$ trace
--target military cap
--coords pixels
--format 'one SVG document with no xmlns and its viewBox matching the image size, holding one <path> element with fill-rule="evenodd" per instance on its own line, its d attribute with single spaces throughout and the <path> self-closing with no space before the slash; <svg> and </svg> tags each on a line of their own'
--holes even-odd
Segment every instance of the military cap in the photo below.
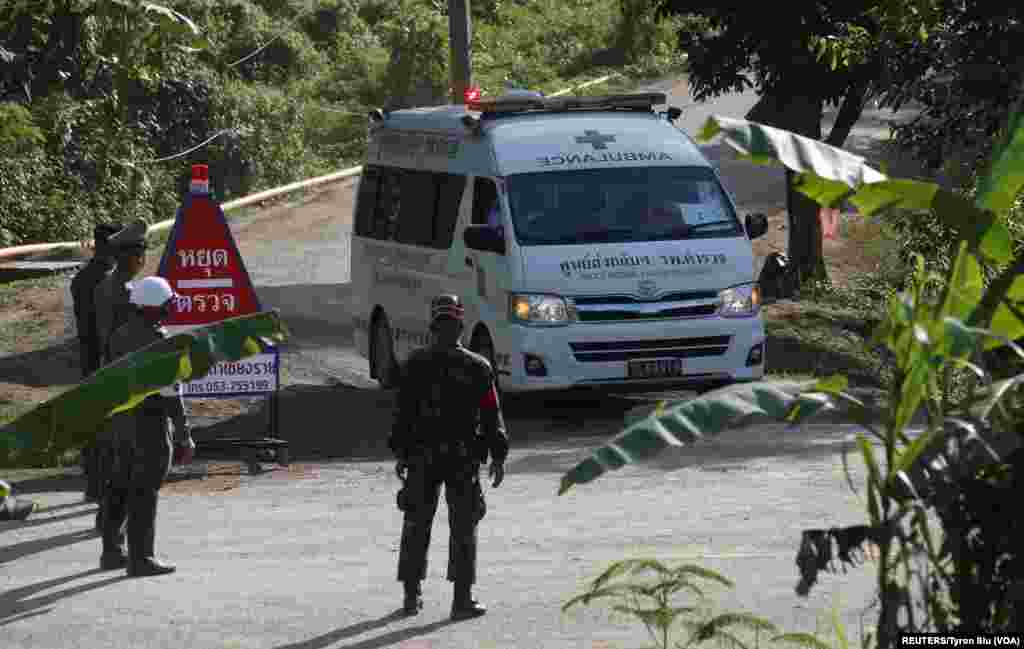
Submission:
<svg viewBox="0 0 1024 649">
<path fill-rule="evenodd" d="M 464 317 L 464 308 L 458 296 L 451 294 L 443 294 L 435 297 L 431 303 L 431 322 L 435 321 L 441 318 L 446 317 L 461 321 Z"/>
<path fill-rule="evenodd" d="M 110 236 L 108 242 L 109 246 L 117 252 L 124 252 L 143 251 L 147 248 L 145 238 L 148 227 L 144 220 L 136 220 L 116 233 Z"/>
</svg>

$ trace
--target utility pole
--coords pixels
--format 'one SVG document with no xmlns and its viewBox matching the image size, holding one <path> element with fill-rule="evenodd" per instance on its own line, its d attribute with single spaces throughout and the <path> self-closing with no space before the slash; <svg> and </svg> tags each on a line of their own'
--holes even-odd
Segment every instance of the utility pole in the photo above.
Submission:
<svg viewBox="0 0 1024 649">
<path fill-rule="evenodd" d="M 461 104 L 465 102 L 464 96 L 465 90 L 471 86 L 472 82 L 471 53 L 471 18 L 469 8 L 469 0 L 448 0 L 448 5 L 450 36 L 450 69 L 452 93 L 452 103 Z"/>
</svg>

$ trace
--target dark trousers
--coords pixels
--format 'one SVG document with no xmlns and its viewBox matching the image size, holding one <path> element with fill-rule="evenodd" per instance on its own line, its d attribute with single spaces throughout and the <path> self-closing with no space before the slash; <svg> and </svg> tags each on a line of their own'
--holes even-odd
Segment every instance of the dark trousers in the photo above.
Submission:
<svg viewBox="0 0 1024 649">
<path fill-rule="evenodd" d="M 132 561 L 155 557 L 155 529 L 158 499 L 158 489 L 146 488 L 112 489 L 107 492 L 104 504 L 103 552 L 124 552 L 123 539 L 127 538 L 127 553 Z"/>
<path fill-rule="evenodd" d="M 127 536 L 128 554 L 131 562 L 155 557 L 155 528 L 159 490 L 170 469 L 173 451 L 170 437 L 166 428 L 166 420 L 161 417 L 129 412 L 113 416 L 122 420 L 114 422 L 114 460 L 103 502 L 103 552 L 123 552 L 122 540 Z"/>
<path fill-rule="evenodd" d="M 86 479 L 85 497 L 102 502 L 102 484 L 100 455 L 102 451 L 97 443 L 92 443 L 82 449 L 83 469 Z M 82 378 L 86 379 L 100 367 L 100 356 L 97 343 L 84 342 L 80 340 L 80 353 L 82 373 Z"/>
<path fill-rule="evenodd" d="M 476 581 L 477 525 L 484 515 L 485 507 L 479 476 L 479 463 L 468 459 L 463 455 L 438 453 L 410 464 L 405 487 L 409 495 L 404 515 L 398 570 L 398 581 L 417 582 L 426 578 L 427 559 L 433 520 L 438 506 L 441 484 L 445 485 L 445 498 L 448 506 L 450 533 L 447 579 L 458 584 L 472 585 Z"/>
</svg>

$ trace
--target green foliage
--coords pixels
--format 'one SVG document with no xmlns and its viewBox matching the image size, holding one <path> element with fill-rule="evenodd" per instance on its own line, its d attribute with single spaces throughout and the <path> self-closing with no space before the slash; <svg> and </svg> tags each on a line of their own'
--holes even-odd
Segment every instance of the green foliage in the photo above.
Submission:
<svg viewBox="0 0 1024 649">
<path fill-rule="evenodd" d="M 710 601 L 702 588 L 703 582 L 732 588 L 732 582 L 715 571 L 692 564 L 670 567 L 655 559 L 629 559 L 613 563 L 599 576 L 592 581 L 585 592 L 570 599 L 561 609 L 565 612 L 579 605 L 587 605 L 599 600 L 617 602 L 610 605 L 613 611 L 635 618 L 644 625 L 658 649 L 689 646 L 712 640 L 726 640 L 744 649 L 748 646 L 735 632 L 777 632 L 776 627 L 766 620 L 745 612 L 716 613 L 710 605 Z M 693 600 L 690 606 L 678 606 L 674 600 L 678 593 L 685 591 Z M 688 639 L 685 643 L 676 639 L 679 627 L 688 631 Z"/>
<path fill-rule="evenodd" d="M 158 4 L 127 0 L 32 0 L 0 3 L 0 144 L 6 163 L 0 167 L 0 246 L 88 237 L 95 222 L 139 216 L 152 222 L 172 217 L 187 183 L 188 165 L 209 163 L 213 191 L 222 200 L 359 163 L 365 151 L 366 113 L 372 106 L 444 103 L 448 90 L 448 28 L 445 3 L 416 0 L 171 0 Z M 606 63 L 590 56 L 614 45 L 620 9 L 618 0 L 494 0 L 472 3 L 475 18 L 473 62 L 476 82 L 491 94 L 501 93 L 507 80 L 550 91 L 606 73 Z M 672 22 L 644 23 L 657 31 L 655 52 L 622 70 L 629 74 L 661 74 L 676 62 Z M 210 143 L 178 156 L 212 138 Z"/>
<path fill-rule="evenodd" d="M 1024 349 L 1013 341 L 1024 338 L 1024 252 L 1013 246 L 1008 220 L 1024 185 L 1024 159 L 1019 152 L 1024 122 L 1015 115 L 995 146 L 988 174 L 980 177 L 974 201 L 923 182 L 887 179 L 864 167 L 863 161 L 813 140 L 741 120 L 711 118 L 703 135 L 725 132 L 727 142 L 755 161 L 777 161 L 799 174 L 798 189 L 825 205 L 846 198 L 868 213 L 923 209 L 956 233 L 955 257 L 944 275 L 930 270 L 921 256 L 911 258 L 913 271 L 901 293 L 890 296 L 870 344 L 887 346 L 895 361 L 895 379 L 884 407 L 877 413 L 846 392 L 846 377 L 838 376 L 807 386 L 764 381 L 721 389 L 687 402 L 659 406 L 652 414 L 627 424 L 625 430 L 563 476 L 559 492 L 670 447 L 692 442 L 758 415 L 796 424 L 819 411 L 844 404 L 865 432 L 855 442 L 867 470 L 866 524 L 831 530 L 805 530 L 797 560 L 802 577 L 797 593 L 806 595 L 821 570 L 830 570 L 831 543 L 838 542 L 840 562 L 853 563 L 851 553 L 867 543 L 877 545 L 880 612 L 875 636 L 881 649 L 893 647 L 900 632 L 980 630 L 990 632 L 1016 630 L 1024 617 L 1020 595 L 1024 582 L 1024 527 L 1006 513 L 1016 504 L 1024 462 L 1024 438 L 1021 434 L 1024 371 L 996 380 L 983 361 L 996 349 L 1014 354 L 1020 368 Z M 962 393 L 954 395 L 951 378 L 960 369 L 975 377 Z M 909 422 L 920 409 L 928 416 L 924 432 L 913 435 Z M 931 527 L 936 516 L 942 524 L 943 540 L 937 544 Z"/>
<path fill-rule="evenodd" d="M 13 103 L 0 103 L 0 150 L 5 155 L 17 154 L 29 150 L 45 141 L 42 132 L 34 123 L 30 111 L 23 106 Z"/>
</svg>

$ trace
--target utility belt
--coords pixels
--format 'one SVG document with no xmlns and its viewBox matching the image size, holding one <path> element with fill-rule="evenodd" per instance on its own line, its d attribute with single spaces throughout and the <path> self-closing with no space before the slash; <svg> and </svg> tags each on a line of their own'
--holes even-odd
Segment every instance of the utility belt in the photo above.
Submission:
<svg viewBox="0 0 1024 649">
<path fill-rule="evenodd" d="M 458 459 L 483 463 L 487 462 L 488 450 L 482 438 L 478 437 L 471 441 L 463 440 L 444 442 L 431 442 L 418 445 L 413 451 L 412 456 L 429 464 L 436 459 Z"/>
</svg>

